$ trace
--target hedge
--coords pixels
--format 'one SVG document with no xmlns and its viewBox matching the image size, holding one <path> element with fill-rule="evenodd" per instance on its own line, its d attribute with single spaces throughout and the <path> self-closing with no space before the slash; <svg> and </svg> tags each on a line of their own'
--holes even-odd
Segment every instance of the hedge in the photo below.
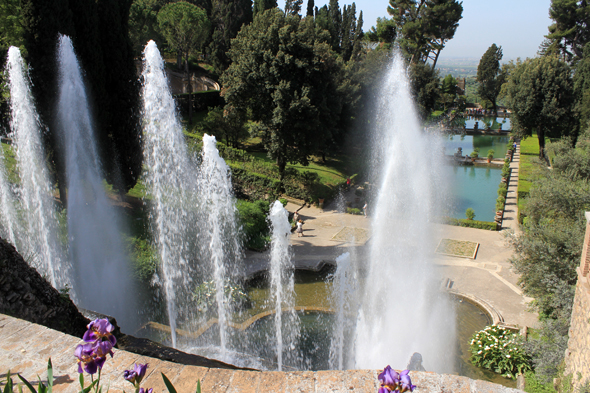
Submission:
<svg viewBox="0 0 590 393">
<path fill-rule="evenodd" d="M 496 231 L 497 229 L 497 224 L 494 222 L 479 221 L 475 220 L 459 219 L 448 217 L 444 217 L 443 220 L 444 224 L 457 226 L 466 227 Z"/>
</svg>

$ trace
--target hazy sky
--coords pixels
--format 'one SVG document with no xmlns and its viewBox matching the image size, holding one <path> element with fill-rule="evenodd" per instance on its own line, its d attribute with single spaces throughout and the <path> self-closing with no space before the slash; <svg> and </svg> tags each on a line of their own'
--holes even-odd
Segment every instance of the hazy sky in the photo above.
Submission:
<svg viewBox="0 0 590 393">
<path fill-rule="evenodd" d="M 463 0 L 463 17 L 460 21 L 454 38 L 448 42 L 441 55 L 441 59 L 447 59 L 453 57 L 464 57 L 480 58 L 490 45 L 495 43 L 503 48 L 504 60 L 531 57 L 535 56 L 539 46 L 548 32 L 547 28 L 551 23 L 548 12 L 551 0 Z M 367 31 L 375 24 L 377 17 L 388 17 L 387 11 L 388 0 L 355 0 L 357 13 L 362 9 L 364 22 L 363 30 Z M 330 2 L 328 0 L 315 0 L 315 5 L 319 7 Z M 339 0 L 340 6 L 352 4 L 351 0 Z M 308 2 L 304 0 L 303 8 L 305 10 Z M 282 1 L 279 0 L 279 6 L 283 6 Z"/>
</svg>

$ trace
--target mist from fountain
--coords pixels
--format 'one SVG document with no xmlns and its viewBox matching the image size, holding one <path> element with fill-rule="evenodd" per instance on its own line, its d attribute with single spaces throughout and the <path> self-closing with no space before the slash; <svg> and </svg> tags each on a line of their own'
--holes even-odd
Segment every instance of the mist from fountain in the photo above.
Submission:
<svg viewBox="0 0 590 393">
<path fill-rule="evenodd" d="M 332 288 L 331 299 L 335 312 L 335 317 L 330 346 L 329 368 L 332 369 L 342 370 L 350 368 L 352 360 L 350 354 L 354 352 L 350 344 L 352 340 L 356 319 L 355 317 L 358 311 L 358 282 L 359 278 L 349 251 L 336 258 L 336 270 L 332 279 Z"/>
<path fill-rule="evenodd" d="M 296 365 L 300 360 L 300 355 L 294 352 L 299 336 L 299 319 L 294 309 L 294 267 L 291 261 L 290 249 L 289 245 L 290 241 L 291 226 L 288 219 L 288 213 L 280 201 L 275 201 L 271 207 L 269 214 L 269 219 L 271 226 L 270 271 L 270 289 L 269 308 L 274 309 L 274 338 L 276 350 L 278 372 L 282 370 L 284 361 L 289 361 L 289 365 Z"/>
<path fill-rule="evenodd" d="M 369 205 L 372 238 L 369 244 L 368 269 L 357 327 L 355 364 L 356 368 L 379 368 L 388 364 L 397 369 L 403 369 L 414 352 L 422 353 L 425 366 L 429 371 L 452 372 L 455 337 L 455 317 L 451 302 L 439 291 L 440 283 L 432 259 L 435 237 L 432 220 L 436 215 L 437 200 L 443 192 L 438 154 L 441 150 L 435 137 L 430 138 L 421 128 L 412 98 L 405 64 L 400 54 L 396 53 L 382 86 L 372 148 L 374 158 L 373 173 L 379 193 Z"/>
<path fill-rule="evenodd" d="M 70 266 L 67 262 L 57 238 L 59 230 L 53 198 L 53 192 L 44 158 L 44 152 L 41 140 L 41 127 L 32 96 L 30 79 L 19 49 L 10 46 L 7 63 L 11 117 L 10 125 L 20 182 L 17 189 L 23 224 L 19 224 L 14 213 L 16 205 L 10 199 L 10 192 L 6 185 L 2 185 L 2 204 L 3 214 L 10 240 L 17 248 L 41 274 L 46 275 L 55 288 L 61 288 L 70 282 Z M 5 180 L 5 172 L 1 177 Z"/>
<path fill-rule="evenodd" d="M 225 288 L 231 283 L 235 283 L 241 272 L 240 266 L 236 263 L 241 259 L 241 246 L 238 234 L 237 213 L 232 189 L 230 168 L 220 156 L 216 146 L 216 137 L 205 134 L 203 138 L 203 147 L 198 174 L 198 186 L 200 207 L 202 211 L 203 221 L 199 226 L 204 230 L 198 231 L 198 244 L 201 250 L 199 254 L 202 259 L 209 262 L 209 270 L 212 275 L 215 286 L 215 294 L 220 340 L 220 352 L 225 353 L 228 349 L 228 325 L 232 308 Z"/>
<path fill-rule="evenodd" d="M 117 321 L 122 328 L 129 330 L 133 329 L 136 318 L 136 302 L 129 264 L 129 259 L 122 241 L 121 223 L 106 194 L 104 178 L 95 140 L 93 123 L 83 80 L 82 71 L 75 54 L 70 38 L 62 35 L 58 41 L 58 86 L 57 125 L 63 144 L 63 151 L 66 171 L 68 236 L 70 245 L 70 257 L 73 263 L 76 277 L 73 283 L 81 307 L 117 317 Z"/>
</svg>

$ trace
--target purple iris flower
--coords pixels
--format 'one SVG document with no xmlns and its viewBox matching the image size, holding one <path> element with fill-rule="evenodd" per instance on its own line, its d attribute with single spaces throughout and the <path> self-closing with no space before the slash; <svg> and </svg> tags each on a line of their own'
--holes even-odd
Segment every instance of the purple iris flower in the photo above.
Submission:
<svg viewBox="0 0 590 393">
<path fill-rule="evenodd" d="M 140 388 L 139 391 L 139 393 L 153 393 L 153 388 L 149 388 L 147 391 L 143 388 Z"/>
<path fill-rule="evenodd" d="M 101 358 L 105 358 L 109 354 L 113 357 L 112 345 L 110 341 L 99 341 L 93 344 L 92 343 L 95 356 Z"/>
<path fill-rule="evenodd" d="M 125 370 L 124 373 L 124 378 L 130 382 L 137 386 L 140 384 L 146 373 L 146 372 L 148 365 L 147 363 L 145 364 L 135 364 L 133 370 Z"/>
<path fill-rule="evenodd" d="M 83 340 L 86 342 L 94 342 L 100 340 L 106 339 L 114 346 L 116 343 L 116 339 L 112 332 L 114 329 L 114 327 L 105 317 L 104 319 L 97 319 L 93 321 L 87 326 L 88 330 L 84 333 Z"/>
<path fill-rule="evenodd" d="M 87 373 L 91 374 L 95 374 L 99 367 L 94 356 L 93 344 L 81 344 L 76 347 L 75 351 L 75 355 L 78 359 L 78 372 L 83 374 L 83 368 Z M 102 364 L 99 366 L 102 367 Z"/>
<path fill-rule="evenodd" d="M 400 380 L 400 375 L 388 365 L 383 371 L 383 372 L 379 374 L 378 378 L 381 384 L 381 388 L 379 389 L 379 393 L 386 393 L 394 391 L 398 388 Z"/>
<path fill-rule="evenodd" d="M 412 384 L 409 374 L 409 370 L 405 370 L 400 373 L 400 381 L 399 385 L 400 391 L 402 393 L 408 391 L 412 392 L 416 387 L 416 386 Z"/>
</svg>

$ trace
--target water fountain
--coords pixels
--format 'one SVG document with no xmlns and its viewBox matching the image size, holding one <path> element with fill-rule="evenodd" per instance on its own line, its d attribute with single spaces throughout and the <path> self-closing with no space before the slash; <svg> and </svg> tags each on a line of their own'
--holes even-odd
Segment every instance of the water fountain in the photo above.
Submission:
<svg viewBox="0 0 590 393">
<path fill-rule="evenodd" d="M 269 217 L 271 228 L 270 271 L 270 297 L 269 301 L 274 311 L 274 318 L 277 362 L 279 372 L 283 366 L 283 355 L 289 358 L 291 364 L 297 363 L 299 356 L 292 351 L 297 345 L 299 330 L 298 319 L 294 307 L 293 290 L 294 292 L 293 269 L 291 261 L 289 244 L 290 240 L 291 225 L 288 220 L 288 213 L 280 201 L 275 201 L 270 210 Z"/>
<path fill-rule="evenodd" d="M 336 258 L 336 269 L 332 281 L 332 301 L 335 311 L 335 318 L 330 349 L 329 368 L 334 369 L 343 370 L 351 367 L 352 359 L 352 353 L 354 353 L 354 346 L 346 344 L 351 342 L 355 326 L 355 317 L 358 311 L 357 293 L 358 289 L 358 276 L 349 251 Z"/>
<path fill-rule="evenodd" d="M 431 259 L 434 246 L 433 219 L 436 215 L 437 197 L 442 191 L 436 151 L 442 151 L 435 138 L 430 138 L 422 130 L 413 104 L 405 65 L 401 55 L 397 53 L 384 81 L 378 105 L 378 116 L 373 136 L 374 176 L 377 180 L 378 194 L 369 209 L 371 218 L 371 239 L 368 259 L 370 263 L 365 281 L 364 293 L 356 333 L 356 368 L 379 368 L 388 363 L 395 368 L 404 368 L 413 352 L 422 353 L 426 369 L 439 372 L 452 372 L 455 322 L 452 305 L 443 294 L 438 292 L 439 284 Z"/>
<path fill-rule="evenodd" d="M 157 245 L 162 263 L 160 274 L 166 296 L 167 311 L 172 334 L 171 340 L 174 347 L 178 345 L 176 330 L 180 322 L 186 330 L 196 330 L 203 321 L 193 304 L 193 291 L 199 283 L 214 281 L 215 299 L 219 332 L 219 342 L 216 348 L 193 348 L 194 351 L 205 351 L 210 355 L 226 361 L 231 359 L 231 339 L 227 328 L 231 306 L 226 289 L 228 283 L 234 281 L 240 272 L 238 266 L 241 250 L 236 219 L 236 213 L 229 168 L 217 152 L 215 138 L 207 135 L 203 139 L 203 151 L 200 157 L 191 157 L 187 149 L 181 125 L 176 115 L 175 104 L 169 90 L 163 62 L 155 42 L 149 41 L 144 50 L 143 88 L 144 162 L 146 169 L 144 179 L 149 197 L 148 202 L 153 236 Z"/>
<path fill-rule="evenodd" d="M 75 273 L 74 287 L 81 307 L 107 314 L 116 316 L 119 325 L 128 331 L 134 327 L 136 304 L 128 257 L 122 242 L 121 224 L 106 194 L 99 157 L 96 146 L 91 114 L 83 81 L 82 72 L 69 37 L 60 35 L 58 45 L 58 84 L 57 127 L 62 140 L 67 182 L 67 216 L 70 257 L 73 262 Z"/>
<path fill-rule="evenodd" d="M 19 49 L 12 46 L 9 50 L 7 66 L 10 90 L 11 128 L 20 183 L 17 189 L 22 216 L 20 225 L 14 213 L 15 204 L 10 202 L 10 195 L 6 185 L 2 185 L 2 197 L 3 215 L 9 235 L 9 239 L 40 273 L 46 275 L 53 286 L 62 289 L 70 280 L 70 269 L 57 239 L 58 226 L 52 192 L 53 192 L 44 159 L 44 155 L 41 139 L 41 126 L 32 98 L 29 78 Z"/>
</svg>

